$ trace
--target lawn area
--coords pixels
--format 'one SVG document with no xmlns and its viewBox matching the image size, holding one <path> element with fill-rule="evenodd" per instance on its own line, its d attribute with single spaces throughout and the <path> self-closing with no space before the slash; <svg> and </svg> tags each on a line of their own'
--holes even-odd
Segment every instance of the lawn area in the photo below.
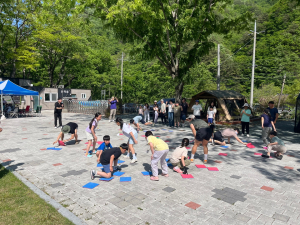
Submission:
<svg viewBox="0 0 300 225">
<path fill-rule="evenodd" d="M 58 213 L 54 207 L 47 203 L 31 190 L 9 171 L 7 170 L 0 164 L 0 225 L 31 224 L 41 224 L 45 225 L 47 224 L 51 225 L 56 224 L 62 225 L 66 224 L 71 225 L 73 223 Z"/>
</svg>

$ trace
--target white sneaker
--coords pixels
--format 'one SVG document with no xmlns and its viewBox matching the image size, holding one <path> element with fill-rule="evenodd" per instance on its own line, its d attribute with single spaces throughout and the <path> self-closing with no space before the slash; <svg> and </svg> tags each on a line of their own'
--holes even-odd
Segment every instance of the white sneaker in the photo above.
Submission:
<svg viewBox="0 0 300 225">
<path fill-rule="evenodd" d="M 59 128 L 55 126 L 54 128 L 56 129 Z"/>
<path fill-rule="evenodd" d="M 137 158 L 133 159 L 132 158 L 131 163 L 133 163 L 137 162 Z"/>
<path fill-rule="evenodd" d="M 241 136 L 245 136 L 244 135 L 242 132 Z"/>
<path fill-rule="evenodd" d="M 249 133 L 248 135 L 247 133 L 247 137 L 250 137 Z"/>
<path fill-rule="evenodd" d="M 125 155 L 122 157 L 127 158 L 129 159 L 131 157 L 129 155 Z"/>
</svg>

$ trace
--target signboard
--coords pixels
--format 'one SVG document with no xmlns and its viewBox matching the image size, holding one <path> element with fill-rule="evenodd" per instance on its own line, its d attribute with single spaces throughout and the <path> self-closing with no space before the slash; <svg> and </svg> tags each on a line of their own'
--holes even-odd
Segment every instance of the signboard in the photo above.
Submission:
<svg viewBox="0 0 300 225">
<path fill-rule="evenodd" d="M 12 104 L 12 100 L 11 96 L 3 96 L 3 98 L 6 102 L 8 104 Z"/>
<path fill-rule="evenodd" d="M 64 89 L 58 88 L 58 98 L 62 98 L 61 99 L 68 97 L 67 98 L 73 97 L 71 95 L 71 89 Z"/>
</svg>

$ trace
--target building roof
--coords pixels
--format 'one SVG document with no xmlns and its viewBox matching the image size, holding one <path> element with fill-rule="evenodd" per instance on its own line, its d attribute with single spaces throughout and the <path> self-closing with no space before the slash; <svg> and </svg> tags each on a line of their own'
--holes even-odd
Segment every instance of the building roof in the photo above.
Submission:
<svg viewBox="0 0 300 225">
<path fill-rule="evenodd" d="M 243 95 L 237 92 L 230 90 L 223 90 L 225 91 L 217 90 L 206 90 L 208 91 L 204 91 L 194 96 L 193 97 L 193 98 L 196 97 L 208 95 L 213 96 L 219 98 L 225 98 L 223 99 L 232 98 L 238 98 L 236 99 L 246 98 Z"/>
</svg>

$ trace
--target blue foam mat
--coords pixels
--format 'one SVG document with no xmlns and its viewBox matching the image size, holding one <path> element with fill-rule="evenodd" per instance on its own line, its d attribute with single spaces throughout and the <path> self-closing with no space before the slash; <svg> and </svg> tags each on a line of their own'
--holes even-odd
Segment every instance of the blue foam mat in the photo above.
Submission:
<svg viewBox="0 0 300 225">
<path fill-rule="evenodd" d="M 145 172 L 140 172 L 145 176 L 150 176 L 148 175 L 152 176 L 152 172 L 144 171 Z"/>
<path fill-rule="evenodd" d="M 83 186 L 83 188 L 87 188 L 92 189 L 99 185 L 99 184 L 91 182 L 87 183 L 87 184 Z"/>
<path fill-rule="evenodd" d="M 126 161 L 120 160 L 118 160 L 118 163 L 124 163 Z"/>
<path fill-rule="evenodd" d="M 120 177 L 120 182 L 130 182 L 131 181 L 131 177 Z"/>
<path fill-rule="evenodd" d="M 228 146 L 219 146 L 223 148 L 228 148 Z"/>
<path fill-rule="evenodd" d="M 59 148 L 52 147 L 48 148 L 46 149 L 48 150 L 61 150 L 63 148 Z"/>
<path fill-rule="evenodd" d="M 114 172 L 113 175 L 116 176 L 121 176 L 126 173 L 124 172 L 116 171 L 118 172 Z"/>
<path fill-rule="evenodd" d="M 112 177 L 110 178 L 101 178 L 98 180 L 103 181 L 110 181 L 114 178 Z"/>
</svg>

